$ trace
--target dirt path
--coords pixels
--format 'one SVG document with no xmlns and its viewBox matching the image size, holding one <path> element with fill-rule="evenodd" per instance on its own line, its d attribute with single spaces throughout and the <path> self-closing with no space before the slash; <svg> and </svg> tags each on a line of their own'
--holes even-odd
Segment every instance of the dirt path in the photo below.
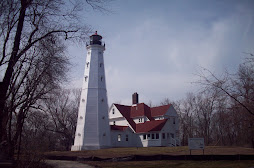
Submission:
<svg viewBox="0 0 254 168">
<path fill-rule="evenodd" d="M 46 163 L 49 165 L 53 166 L 55 168 L 95 168 L 89 165 L 80 163 L 76 161 L 71 161 L 55 160 L 46 160 Z"/>
</svg>

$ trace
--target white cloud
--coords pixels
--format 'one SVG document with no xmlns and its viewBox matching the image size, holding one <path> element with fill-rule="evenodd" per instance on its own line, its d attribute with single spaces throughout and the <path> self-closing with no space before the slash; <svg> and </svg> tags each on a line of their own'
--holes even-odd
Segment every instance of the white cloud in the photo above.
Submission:
<svg viewBox="0 0 254 168">
<path fill-rule="evenodd" d="M 112 21 L 108 26 L 109 32 L 105 34 L 106 48 L 104 59 L 105 61 L 109 103 L 118 102 L 125 104 L 131 104 L 131 94 L 136 91 L 140 93 L 140 101 L 148 102 L 150 100 L 156 104 L 168 96 L 171 99 L 179 99 L 185 96 L 185 93 L 196 90 L 198 86 L 192 85 L 191 82 L 195 81 L 197 77 L 194 75 L 199 66 L 210 69 L 212 71 L 220 72 L 227 68 L 236 69 L 241 59 L 240 54 L 246 49 L 244 45 L 252 46 L 254 34 L 250 34 L 253 27 L 253 13 L 242 14 L 243 10 L 240 8 L 227 13 L 227 15 L 223 15 L 223 10 L 220 15 L 211 12 L 217 12 L 216 9 L 207 11 L 201 10 L 194 13 L 184 13 L 185 15 L 189 14 L 191 17 L 182 16 L 180 12 L 176 10 L 167 12 L 151 11 L 154 13 L 145 13 L 134 11 L 137 16 L 126 20 L 121 20 L 121 17 Z"/>
</svg>

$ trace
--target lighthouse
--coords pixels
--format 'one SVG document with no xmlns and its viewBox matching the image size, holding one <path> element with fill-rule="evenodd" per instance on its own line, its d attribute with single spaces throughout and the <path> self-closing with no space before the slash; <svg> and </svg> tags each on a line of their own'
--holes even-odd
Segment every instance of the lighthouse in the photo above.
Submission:
<svg viewBox="0 0 254 168">
<path fill-rule="evenodd" d="M 90 36 L 90 40 L 86 47 L 87 51 L 85 66 L 85 72 L 84 72 L 82 89 L 78 114 L 77 125 L 76 129 L 75 136 L 74 144 L 71 149 L 72 151 L 89 150 L 94 150 L 103 148 L 107 148 L 111 146 L 109 119 L 108 118 L 108 106 L 106 85 L 105 74 L 105 70 L 103 54 L 105 50 L 105 43 L 102 42 L 102 36 L 98 35 L 96 30 L 95 34 Z"/>
</svg>

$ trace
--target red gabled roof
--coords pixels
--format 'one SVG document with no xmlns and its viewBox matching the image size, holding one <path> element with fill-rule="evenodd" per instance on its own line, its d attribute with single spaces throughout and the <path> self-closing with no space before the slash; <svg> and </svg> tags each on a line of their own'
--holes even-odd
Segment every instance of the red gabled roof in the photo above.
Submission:
<svg viewBox="0 0 254 168">
<path fill-rule="evenodd" d="M 168 119 L 160 120 L 154 120 L 154 118 L 152 117 L 162 116 L 165 114 L 171 105 L 167 105 L 156 107 L 151 108 L 145 104 L 144 103 L 140 103 L 135 106 L 127 106 L 118 104 L 114 104 L 116 107 L 125 118 L 128 122 L 134 131 L 138 133 L 145 132 L 156 131 L 160 131 L 165 124 L 167 120 Z M 133 121 L 133 118 L 138 117 L 142 117 L 145 116 L 151 121 L 146 121 L 145 123 L 141 123 L 137 124 Z"/>
<path fill-rule="evenodd" d="M 150 108 L 146 105 L 143 103 L 141 103 L 134 106 L 131 106 L 131 110 L 130 117 L 133 118 L 137 117 L 146 116 L 146 114 L 145 116 L 147 110 L 150 110 Z"/>
<path fill-rule="evenodd" d="M 116 107 L 125 118 L 131 126 L 133 129 L 134 131 L 136 128 L 136 124 L 130 117 L 131 106 L 127 106 L 118 104 L 115 104 Z"/>
<path fill-rule="evenodd" d="M 169 105 L 165 105 L 156 107 L 152 107 L 151 110 L 151 116 L 154 117 L 161 116 L 165 115 L 171 105 L 170 103 Z"/>
<path fill-rule="evenodd" d="M 164 126 L 168 119 L 163 119 L 165 120 L 160 120 L 148 121 L 144 123 L 136 124 L 136 133 L 142 133 L 156 131 L 161 131 L 161 130 Z"/>
<path fill-rule="evenodd" d="M 129 127 L 127 126 L 122 126 L 114 125 L 110 125 L 112 131 L 113 130 L 124 131 L 125 130 Z"/>
</svg>

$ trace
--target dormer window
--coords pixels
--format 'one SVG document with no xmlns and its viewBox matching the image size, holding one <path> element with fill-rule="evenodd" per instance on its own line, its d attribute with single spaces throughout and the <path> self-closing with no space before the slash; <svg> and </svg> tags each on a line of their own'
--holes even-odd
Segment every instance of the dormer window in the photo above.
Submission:
<svg viewBox="0 0 254 168">
<path fill-rule="evenodd" d="M 113 107 L 112 112 L 113 115 L 115 112 Z"/>
</svg>

